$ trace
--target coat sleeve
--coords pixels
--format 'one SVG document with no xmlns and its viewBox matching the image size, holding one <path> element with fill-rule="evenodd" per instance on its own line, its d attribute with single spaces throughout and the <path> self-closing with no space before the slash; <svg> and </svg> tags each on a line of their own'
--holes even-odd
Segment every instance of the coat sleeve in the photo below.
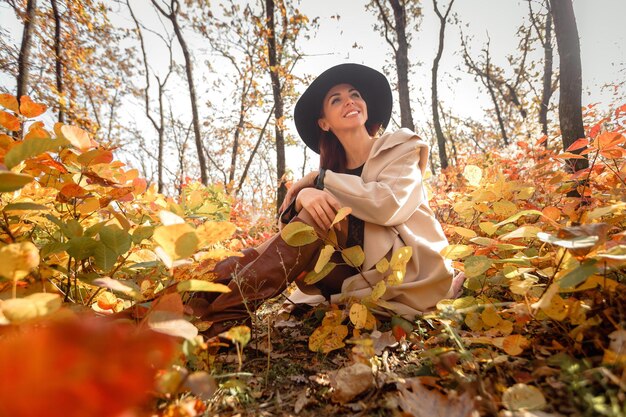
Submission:
<svg viewBox="0 0 626 417">
<path fill-rule="evenodd" d="M 427 158 L 427 148 L 416 136 L 410 140 L 387 151 L 388 162 L 374 181 L 364 182 L 362 178 L 353 175 L 339 174 L 327 170 L 324 183 L 325 189 L 335 196 L 342 206 L 349 206 L 352 210 L 352 215 L 367 222 L 387 226 L 394 226 L 406 222 L 425 199 L 422 179 L 426 161 L 420 161 L 420 157 Z"/>
</svg>

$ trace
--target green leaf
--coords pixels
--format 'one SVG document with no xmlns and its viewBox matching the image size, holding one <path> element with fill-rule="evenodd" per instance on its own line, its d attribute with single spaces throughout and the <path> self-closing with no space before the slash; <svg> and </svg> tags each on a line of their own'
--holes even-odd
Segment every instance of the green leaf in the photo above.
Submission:
<svg viewBox="0 0 626 417">
<path fill-rule="evenodd" d="M 302 222 L 291 222 L 281 229 L 281 236 L 284 241 L 291 246 L 298 247 L 303 246 L 315 242 L 318 238 L 313 227 Z"/>
<path fill-rule="evenodd" d="M 521 238 L 536 238 L 538 233 L 541 232 L 541 228 L 534 226 L 522 226 L 515 230 L 506 234 L 500 236 L 500 239 L 506 240 L 510 239 Z"/>
<path fill-rule="evenodd" d="M 332 245 L 326 245 L 320 252 L 319 256 L 314 268 L 315 273 L 321 272 L 323 268 L 330 260 L 335 250 Z"/>
<path fill-rule="evenodd" d="M 59 253 L 67 250 L 69 244 L 60 242 L 54 241 L 43 246 L 40 251 L 40 255 L 42 258 L 46 258 L 48 256 L 52 254 Z"/>
<path fill-rule="evenodd" d="M 67 251 L 70 256 L 78 260 L 86 259 L 94 255 L 98 247 L 102 244 L 94 239 L 89 237 L 77 237 L 69 240 L 68 247 Z"/>
<path fill-rule="evenodd" d="M 45 152 L 55 151 L 61 148 L 61 147 L 69 145 L 69 141 L 62 139 L 52 139 L 32 138 L 23 141 L 11 149 L 5 156 L 4 163 L 10 169 L 14 167 L 24 160 L 41 154 Z"/>
<path fill-rule="evenodd" d="M 182 281 L 177 284 L 177 292 L 214 292 L 227 293 L 232 291 L 228 286 L 221 284 L 213 282 L 195 279 L 190 280 Z"/>
<path fill-rule="evenodd" d="M 342 250 L 341 255 L 345 262 L 349 265 L 354 267 L 358 267 L 362 265 L 365 259 L 365 255 L 362 248 L 358 245 Z"/>
<path fill-rule="evenodd" d="M 139 244 L 140 243 L 145 239 L 150 239 L 152 236 L 154 232 L 154 227 L 152 226 L 139 226 L 133 231 L 132 236 L 132 240 L 135 244 Z"/>
<path fill-rule="evenodd" d="M 18 190 L 22 188 L 27 184 L 34 180 L 34 177 L 24 174 L 20 174 L 8 171 L 0 171 L 0 192 L 10 192 Z"/>
<path fill-rule="evenodd" d="M 103 271 L 107 272 L 111 270 L 114 266 L 119 256 L 115 251 L 108 247 L 103 244 L 99 244 L 96 248 L 93 255 L 96 267 Z"/>
<path fill-rule="evenodd" d="M 304 278 L 305 283 L 310 285 L 314 284 L 318 282 L 324 278 L 335 268 L 336 264 L 333 262 L 328 262 L 318 274 L 314 271 L 310 271 Z"/>
<path fill-rule="evenodd" d="M 99 233 L 100 241 L 108 248 L 118 255 L 122 255 L 129 251 L 131 246 L 131 236 L 123 229 L 116 225 L 103 226 Z"/>
<path fill-rule="evenodd" d="M 568 273 L 559 280 L 559 284 L 561 288 L 573 288 L 584 282 L 591 276 L 597 273 L 598 269 L 596 266 L 597 260 L 587 260 L 577 268 L 576 268 Z"/>
<path fill-rule="evenodd" d="M 464 263 L 465 271 L 465 275 L 469 278 L 478 276 L 482 274 L 486 271 L 491 267 L 493 263 L 492 259 L 482 255 L 478 256 L 472 256 L 465 259 Z"/>
<path fill-rule="evenodd" d="M 22 202 L 18 203 L 7 204 L 3 211 L 21 211 L 42 210 L 50 210 L 50 208 L 46 206 L 39 204 L 27 202 Z"/>
<path fill-rule="evenodd" d="M 62 225 L 61 229 L 65 236 L 69 239 L 75 238 L 83 236 L 84 232 L 82 225 L 78 221 L 74 219 L 69 219 L 66 223 Z"/>
</svg>

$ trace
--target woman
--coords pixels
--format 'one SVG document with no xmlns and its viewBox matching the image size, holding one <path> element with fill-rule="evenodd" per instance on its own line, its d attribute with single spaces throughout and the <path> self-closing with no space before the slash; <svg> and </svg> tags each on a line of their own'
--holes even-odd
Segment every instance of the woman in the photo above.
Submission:
<svg viewBox="0 0 626 417">
<path fill-rule="evenodd" d="M 258 248 L 244 251 L 244 257 L 228 259 L 218 264 L 215 271 L 218 281 L 227 283 L 233 292 L 210 297 L 199 298 L 195 309 L 203 319 L 214 323 L 208 330 L 208 335 L 215 335 L 230 325 L 232 320 L 245 320 L 261 302 L 282 292 L 288 283 L 295 280 L 300 289 L 289 298 L 297 302 L 312 302 L 316 292 L 336 303 L 343 296 L 364 297 L 371 293 L 372 286 L 386 277 L 374 267 L 384 257 L 391 258 L 392 253 L 405 246 L 412 247 L 412 256 L 407 264 L 404 280 L 388 287 L 382 297 L 391 311 L 410 319 L 449 295 L 452 279 L 452 269 L 439 253 L 447 244 L 443 231 L 428 206 L 422 179 L 428 159 L 428 146 L 414 133 L 404 128 L 375 138 L 378 129 L 386 127 L 390 119 L 392 103 L 391 89 L 384 75 L 366 66 L 355 64 L 342 64 L 328 69 L 312 82 L 296 104 L 294 118 L 298 133 L 309 148 L 320 154 L 320 170 L 308 174 L 291 187 L 281 209 L 281 223 L 300 221 L 311 225 L 322 238 L 328 233 L 337 210 L 346 206 L 352 208 L 352 215 L 335 226 L 340 247 L 360 245 L 366 255 L 361 271 L 343 264 L 313 287 L 305 285 L 302 279 L 306 271 L 312 270 L 324 243 L 320 240 L 298 248 L 289 246 L 278 234 Z"/>
</svg>

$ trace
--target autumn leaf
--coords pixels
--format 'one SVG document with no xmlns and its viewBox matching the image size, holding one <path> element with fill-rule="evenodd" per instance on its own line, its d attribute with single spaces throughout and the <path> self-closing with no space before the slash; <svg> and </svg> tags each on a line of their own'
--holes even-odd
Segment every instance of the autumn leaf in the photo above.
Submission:
<svg viewBox="0 0 626 417">
<path fill-rule="evenodd" d="M 360 267 L 365 260 L 365 255 L 362 248 L 359 245 L 344 249 L 341 252 L 342 257 L 347 264 L 353 267 Z"/>
<path fill-rule="evenodd" d="M 4 94 L 0 94 L 0 106 L 1 106 L 16 113 L 19 113 L 18 104 L 16 97 L 10 94 L 2 93 Z"/>
<path fill-rule="evenodd" d="M 349 315 L 350 320 L 356 329 L 364 328 L 367 322 L 368 316 L 368 311 L 367 307 L 363 305 L 358 303 L 354 303 L 350 308 Z"/>
<path fill-rule="evenodd" d="M 331 227 L 340 222 L 349 215 L 352 211 L 353 210 L 349 207 L 343 207 L 338 210 L 332 223 L 331 222 Z"/>
<path fill-rule="evenodd" d="M 247 345 L 251 338 L 251 329 L 247 326 L 236 326 L 231 328 L 227 331 L 219 335 L 229 340 L 240 345 L 242 348 Z"/>
<path fill-rule="evenodd" d="M 0 171 L 0 192 L 10 192 L 18 190 L 22 188 L 27 184 L 34 180 L 32 176 L 24 174 L 20 174 L 9 171 Z"/>
<path fill-rule="evenodd" d="M 0 111 L 0 125 L 10 131 L 17 131 L 20 129 L 21 125 L 19 118 L 9 113 L 4 111 Z"/>
<path fill-rule="evenodd" d="M 281 236 L 284 241 L 291 246 L 299 247 L 307 245 L 316 241 L 318 238 L 313 227 L 302 222 L 295 221 L 288 224 L 281 230 Z"/>
<path fill-rule="evenodd" d="M 33 102 L 28 96 L 23 95 L 20 99 L 20 113 L 24 116 L 28 118 L 34 118 L 39 116 L 47 110 L 47 106 L 45 104 L 37 103 Z"/>
<path fill-rule="evenodd" d="M 58 132 L 75 147 L 82 151 L 86 151 L 91 148 L 95 146 L 95 142 L 92 142 L 89 136 L 89 133 L 82 129 L 76 126 L 66 125 L 62 125 L 58 127 Z M 55 131 L 57 131 L 57 127 L 55 124 Z"/>
<path fill-rule="evenodd" d="M 312 285 L 318 282 L 324 278 L 336 267 L 336 263 L 332 262 L 327 262 L 324 266 L 320 272 L 318 273 L 313 270 L 307 273 L 304 278 L 304 282 L 307 284 Z"/>
<path fill-rule="evenodd" d="M 474 165 L 466 165 L 463 172 L 463 175 L 468 182 L 469 185 L 473 187 L 478 187 L 482 178 L 483 173 L 481 169 Z"/>
<path fill-rule="evenodd" d="M 172 260 L 182 259 L 190 256 L 196 252 L 199 241 L 194 228 L 190 225 L 185 223 L 183 224 L 174 224 L 167 226 L 162 226 L 158 227 L 154 230 L 153 239 L 165 252 Z"/>
<path fill-rule="evenodd" d="M 345 346 L 344 340 L 348 334 L 348 327 L 344 325 L 322 325 L 313 332 L 309 338 L 309 349 L 314 352 L 318 352 L 326 354 L 334 350 L 340 349 Z"/>
<path fill-rule="evenodd" d="M 19 280 L 24 278 L 34 269 L 40 264 L 40 257 L 38 248 L 30 241 L 16 243 L 9 244 L 0 248 L 0 275 L 11 280 Z"/>
<path fill-rule="evenodd" d="M 323 249 L 321 250 L 314 268 L 314 272 L 319 275 L 320 273 L 330 260 L 330 259 L 333 254 L 335 250 L 332 245 L 325 245 Z"/>
</svg>

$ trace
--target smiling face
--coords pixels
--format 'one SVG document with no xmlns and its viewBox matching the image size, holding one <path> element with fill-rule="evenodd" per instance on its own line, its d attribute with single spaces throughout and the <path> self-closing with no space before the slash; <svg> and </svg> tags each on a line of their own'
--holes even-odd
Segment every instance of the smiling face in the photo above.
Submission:
<svg viewBox="0 0 626 417">
<path fill-rule="evenodd" d="M 335 135 L 339 135 L 343 131 L 353 130 L 364 127 L 368 117 L 367 106 L 360 93 L 351 84 L 340 84 L 333 87 L 329 90 L 324 98 L 322 106 L 322 115 L 318 120 L 318 124 L 321 129 L 325 131 L 332 131 Z"/>
</svg>

